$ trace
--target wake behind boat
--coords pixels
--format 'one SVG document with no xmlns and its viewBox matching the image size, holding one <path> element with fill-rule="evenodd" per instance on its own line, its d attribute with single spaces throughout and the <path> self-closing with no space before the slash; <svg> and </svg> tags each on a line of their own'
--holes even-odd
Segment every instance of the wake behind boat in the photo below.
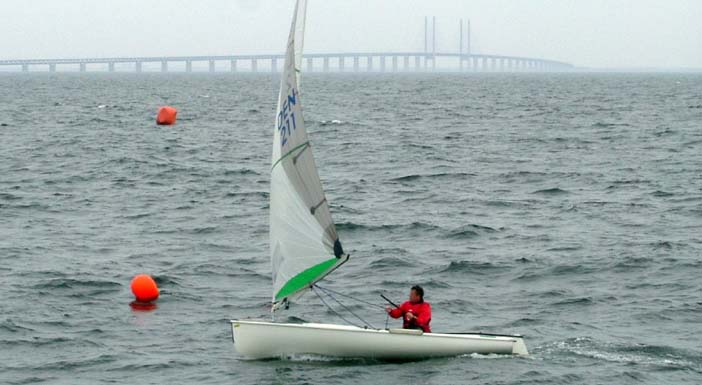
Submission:
<svg viewBox="0 0 702 385">
<path fill-rule="evenodd" d="M 350 257 L 343 251 L 318 174 L 312 153 L 312 148 L 305 129 L 299 85 L 306 10 L 306 0 L 297 0 L 288 40 L 277 109 L 272 153 L 270 207 L 270 238 L 273 281 L 272 312 L 285 308 L 289 303 L 316 286 L 315 284 L 347 261 Z M 235 348 L 239 353 L 252 358 L 272 358 L 296 354 L 313 354 L 337 357 L 358 357 L 384 359 L 415 359 L 476 353 L 527 355 L 527 349 L 522 337 L 476 333 L 425 333 L 421 330 L 405 329 L 378 329 L 353 326 L 313 323 L 296 324 L 249 320 L 231 320 L 231 327 Z"/>
</svg>

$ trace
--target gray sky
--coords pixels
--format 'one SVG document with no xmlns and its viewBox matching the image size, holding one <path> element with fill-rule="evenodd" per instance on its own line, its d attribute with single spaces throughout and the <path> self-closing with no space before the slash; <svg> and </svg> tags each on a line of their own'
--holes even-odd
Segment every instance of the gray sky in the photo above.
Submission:
<svg viewBox="0 0 702 385">
<path fill-rule="evenodd" d="M 415 51 L 423 49 L 424 15 L 437 16 L 437 50 L 458 52 L 459 18 L 470 19 L 472 26 L 472 46 L 474 52 L 537 57 L 566 61 L 579 66 L 619 68 L 625 67 L 702 68 L 702 1 L 698 0 L 309 0 L 307 32 L 305 46 L 306 52 L 365 51 Z M 0 59 L 231 54 L 236 53 L 282 53 L 295 0 L 3 0 L 0 4 Z"/>
</svg>

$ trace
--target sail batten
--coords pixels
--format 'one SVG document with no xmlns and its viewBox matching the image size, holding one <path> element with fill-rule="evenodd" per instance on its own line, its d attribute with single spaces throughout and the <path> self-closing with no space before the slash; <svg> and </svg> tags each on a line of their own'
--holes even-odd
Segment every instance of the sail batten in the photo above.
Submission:
<svg viewBox="0 0 702 385">
<path fill-rule="evenodd" d="M 279 159 L 273 163 L 271 169 L 275 168 L 280 162 L 281 161 L 288 156 L 289 156 L 301 148 L 303 148 L 309 144 L 309 142 L 306 142 L 301 144 L 289 151 Z"/>
<path fill-rule="evenodd" d="M 349 257 L 344 254 L 331 215 L 318 173 L 305 127 L 299 84 L 306 8 L 306 0 L 297 0 L 287 46 L 276 115 L 271 164 L 270 225 L 271 258 L 273 277 L 273 304 L 292 300 L 346 261 Z"/>
</svg>

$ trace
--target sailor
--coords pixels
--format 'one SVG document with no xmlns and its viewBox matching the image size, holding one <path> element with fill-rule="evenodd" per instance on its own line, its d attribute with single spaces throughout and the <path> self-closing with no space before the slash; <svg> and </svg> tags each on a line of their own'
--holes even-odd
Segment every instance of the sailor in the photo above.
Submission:
<svg viewBox="0 0 702 385">
<path fill-rule="evenodd" d="M 386 306 L 386 311 L 391 317 L 396 318 L 403 317 L 403 328 L 408 329 L 420 329 L 429 334 L 431 331 L 429 324 L 431 320 L 431 305 L 423 300 L 424 291 L 421 286 L 416 285 L 411 287 L 409 297 L 409 301 L 406 301 L 397 308 Z"/>
</svg>

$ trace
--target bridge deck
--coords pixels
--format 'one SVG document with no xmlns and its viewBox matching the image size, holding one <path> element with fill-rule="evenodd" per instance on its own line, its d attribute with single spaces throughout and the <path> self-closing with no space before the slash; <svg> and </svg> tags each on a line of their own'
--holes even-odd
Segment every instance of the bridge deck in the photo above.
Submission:
<svg viewBox="0 0 702 385">
<path fill-rule="evenodd" d="M 364 58 L 369 61 L 369 67 L 374 58 L 380 58 L 381 67 L 383 67 L 385 58 L 392 58 L 394 67 L 399 56 L 407 60 L 412 57 L 416 60 L 424 59 L 424 65 L 429 61 L 433 61 L 437 58 L 454 58 L 462 66 L 464 62 L 483 62 L 483 68 L 488 60 L 494 68 L 496 62 L 520 65 L 560 70 L 573 68 L 573 64 L 554 60 L 516 56 L 485 54 L 465 54 L 445 52 L 430 53 L 422 52 L 355 52 L 353 53 L 310 53 L 303 56 L 306 60 L 323 59 L 327 70 L 329 58 L 343 59 L 354 58 L 354 66 L 359 58 Z M 21 66 L 25 71 L 29 65 L 49 65 L 53 71 L 56 65 L 75 64 L 80 65 L 81 71 L 85 70 L 85 64 L 109 64 L 112 71 L 115 63 L 136 63 L 139 69 L 141 63 L 162 63 L 162 70 L 167 70 L 167 62 L 186 62 L 189 67 L 192 62 L 243 61 L 249 60 L 253 62 L 262 61 L 270 61 L 274 63 L 285 58 L 283 54 L 252 54 L 250 55 L 193 56 L 132 57 L 82 58 L 48 59 L 26 59 L 0 60 L 0 66 Z"/>
</svg>

